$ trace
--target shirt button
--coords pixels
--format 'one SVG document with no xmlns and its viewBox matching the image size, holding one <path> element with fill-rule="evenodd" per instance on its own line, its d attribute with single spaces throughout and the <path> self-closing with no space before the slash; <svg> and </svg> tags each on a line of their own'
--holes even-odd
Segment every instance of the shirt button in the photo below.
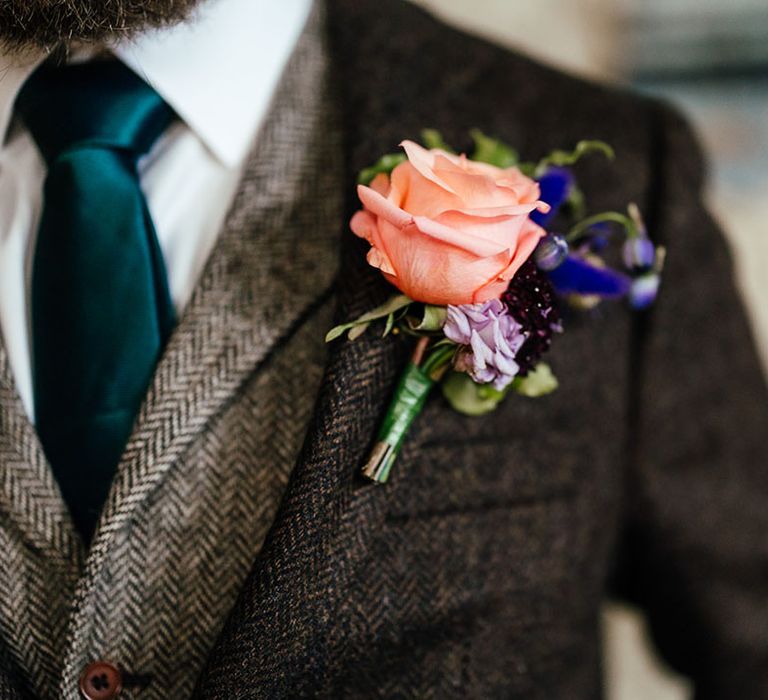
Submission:
<svg viewBox="0 0 768 700">
<path fill-rule="evenodd" d="M 104 661 L 96 661 L 86 666 L 80 677 L 79 684 L 80 694 L 87 700 L 112 700 L 118 696 L 122 688 L 122 673 L 113 665 Z"/>
</svg>

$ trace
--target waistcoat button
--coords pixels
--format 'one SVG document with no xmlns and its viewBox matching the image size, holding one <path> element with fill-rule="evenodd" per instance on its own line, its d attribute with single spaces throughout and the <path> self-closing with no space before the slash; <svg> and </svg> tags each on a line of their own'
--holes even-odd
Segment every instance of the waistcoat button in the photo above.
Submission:
<svg viewBox="0 0 768 700">
<path fill-rule="evenodd" d="M 112 700 L 118 696 L 122 688 L 122 673 L 113 665 L 104 661 L 96 661 L 85 667 L 80 677 L 79 686 L 80 692 L 85 700 Z"/>
</svg>

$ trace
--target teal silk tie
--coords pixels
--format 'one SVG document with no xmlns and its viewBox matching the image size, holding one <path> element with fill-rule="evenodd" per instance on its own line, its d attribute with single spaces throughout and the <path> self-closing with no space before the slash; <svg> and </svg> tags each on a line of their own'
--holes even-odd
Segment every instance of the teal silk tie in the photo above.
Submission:
<svg viewBox="0 0 768 700">
<path fill-rule="evenodd" d="M 31 314 L 34 396 L 37 429 L 44 449 L 79 532 L 89 541 L 156 365 L 175 323 L 163 259 L 139 180 L 137 163 L 174 119 L 173 112 L 153 89 L 118 61 L 103 61 L 57 67 L 44 65 L 25 83 L 15 105 L 48 166 L 42 213 L 34 255 L 31 284 Z"/>
</svg>

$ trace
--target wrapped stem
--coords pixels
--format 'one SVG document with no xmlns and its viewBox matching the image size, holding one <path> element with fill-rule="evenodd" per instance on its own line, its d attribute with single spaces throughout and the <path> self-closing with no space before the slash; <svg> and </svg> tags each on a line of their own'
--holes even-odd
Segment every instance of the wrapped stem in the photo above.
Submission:
<svg viewBox="0 0 768 700">
<path fill-rule="evenodd" d="M 363 475 L 378 485 L 386 482 L 408 431 L 413 422 L 421 412 L 427 397 L 436 382 L 420 365 L 426 346 L 425 342 L 420 342 L 412 359 L 407 366 L 398 384 L 393 398 L 379 432 L 378 438 L 370 456 L 362 471 Z M 429 341 L 425 337 L 422 341 Z"/>
</svg>

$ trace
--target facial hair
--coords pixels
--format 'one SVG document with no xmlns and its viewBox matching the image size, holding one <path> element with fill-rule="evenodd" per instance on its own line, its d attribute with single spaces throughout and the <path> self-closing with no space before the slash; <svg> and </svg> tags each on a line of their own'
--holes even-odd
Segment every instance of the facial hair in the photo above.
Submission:
<svg viewBox="0 0 768 700">
<path fill-rule="evenodd" d="M 203 0 L 0 0 L 0 44 L 12 51 L 42 49 L 48 52 L 68 48 L 73 44 L 99 44 L 115 39 L 131 36 L 149 29 L 158 28 L 180 22 L 188 18 L 194 8 L 200 5 Z"/>
</svg>

